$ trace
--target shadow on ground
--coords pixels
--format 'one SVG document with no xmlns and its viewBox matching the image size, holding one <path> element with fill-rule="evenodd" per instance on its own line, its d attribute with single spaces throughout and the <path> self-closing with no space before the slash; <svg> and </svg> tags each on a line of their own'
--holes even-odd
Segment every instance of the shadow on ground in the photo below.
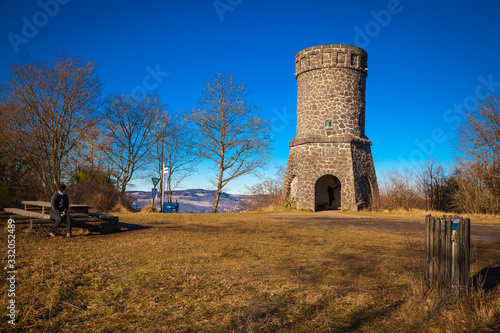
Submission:
<svg viewBox="0 0 500 333">
<path fill-rule="evenodd" d="M 472 282 L 474 289 L 478 290 L 481 289 L 485 291 L 489 291 L 500 285 L 500 266 L 494 267 L 489 266 L 482 269 L 482 270 L 472 277 Z"/>
<path fill-rule="evenodd" d="M 389 304 L 383 308 L 375 307 L 365 307 L 357 312 L 353 313 L 352 318 L 348 326 L 334 331 L 332 333 L 356 332 L 364 325 L 371 323 L 376 322 L 382 318 L 386 317 L 397 310 L 403 303 L 402 301 L 396 301 L 390 304 Z"/>
<path fill-rule="evenodd" d="M 137 230 L 148 229 L 149 229 L 153 227 L 136 224 L 121 222 L 119 222 L 119 226 L 121 229 L 120 233 L 121 232 L 124 232 Z"/>
</svg>

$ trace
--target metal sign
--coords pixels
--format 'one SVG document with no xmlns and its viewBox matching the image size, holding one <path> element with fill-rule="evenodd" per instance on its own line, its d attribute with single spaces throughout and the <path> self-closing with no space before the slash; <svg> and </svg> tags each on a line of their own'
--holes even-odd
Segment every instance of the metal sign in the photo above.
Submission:
<svg viewBox="0 0 500 333">
<path fill-rule="evenodd" d="M 152 189 L 152 199 L 155 199 L 157 195 L 158 191 L 156 187 L 155 187 L 153 188 Z"/>
<path fill-rule="evenodd" d="M 152 181 L 155 188 L 156 188 L 158 183 L 160 182 L 160 178 L 151 178 Z"/>
</svg>

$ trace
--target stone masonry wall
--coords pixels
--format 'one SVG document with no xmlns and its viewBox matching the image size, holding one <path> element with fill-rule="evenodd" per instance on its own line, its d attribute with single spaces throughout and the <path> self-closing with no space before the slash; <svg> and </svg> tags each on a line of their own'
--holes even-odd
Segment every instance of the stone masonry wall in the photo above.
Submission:
<svg viewBox="0 0 500 333">
<path fill-rule="evenodd" d="M 291 148 L 286 172 L 285 179 L 289 179 L 296 177 L 297 181 L 298 193 L 296 202 L 294 202 L 295 207 L 299 209 L 310 209 L 314 210 L 315 198 L 315 185 L 317 180 L 322 176 L 330 174 L 338 178 L 341 184 L 341 204 L 345 209 L 349 209 L 355 204 L 354 197 L 354 181 L 352 165 L 352 154 L 350 144 L 346 143 L 328 143 L 324 144 L 314 143 L 315 144 L 300 145 Z M 331 155 L 331 150 L 336 153 Z"/>
<path fill-rule="evenodd" d="M 365 136 L 365 86 L 367 71 L 367 55 L 365 51 L 357 47 L 346 45 L 322 45 L 300 51 L 295 58 L 295 67 L 297 82 L 297 134 L 290 144 L 290 152 L 283 187 L 283 195 L 286 200 L 291 197 L 296 208 L 316 210 L 316 184 L 319 178 L 326 175 L 337 177 L 341 185 L 341 209 L 355 209 L 362 208 L 370 192 L 378 190 L 370 147 L 371 143 Z"/>
<path fill-rule="evenodd" d="M 342 68 L 334 70 L 328 68 L 305 72 L 297 77 L 298 98 L 297 103 L 297 137 L 304 137 L 318 135 L 324 136 L 348 134 L 358 137 L 364 137 L 364 125 L 365 121 L 364 112 L 365 103 L 364 84 L 366 74 Z M 325 129 L 325 123 L 328 119 L 332 120 L 332 130 Z"/>
<path fill-rule="evenodd" d="M 366 66 L 367 56 L 365 51 L 356 47 L 344 45 L 326 45 L 309 48 L 300 52 L 296 56 L 297 102 L 297 137 L 301 138 L 318 135 L 324 136 L 348 134 L 358 137 L 364 138 L 365 110 L 365 88 L 367 72 Z M 332 130 L 325 129 L 325 120 L 332 120 Z"/>
<path fill-rule="evenodd" d="M 353 171 L 356 189 L 356 204 L 359 206 L 364 207 L 369 200 L 370 200 L 369 195 L 373 195 L 374 193 L 378 193 L 378 186 L 370 145 L 352 145 L 352 152 L 354 162 L 353 166 Z M 365 187 L 369 185 L 369 188 Z"/>
</svg>

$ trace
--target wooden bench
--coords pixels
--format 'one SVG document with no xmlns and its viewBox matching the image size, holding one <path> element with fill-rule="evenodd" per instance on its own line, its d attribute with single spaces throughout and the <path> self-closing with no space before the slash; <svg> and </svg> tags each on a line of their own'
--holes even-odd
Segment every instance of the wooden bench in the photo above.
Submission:
<svg viewBox="0 0 500 333">
<path fill-rule="evenodd" d="M 25 207 L 26 212 L 27 211 L 29 206 L 30 207 L 41 207 L 42 214 L 46 213 L 45 212 L 45 208 L 48 208 L 48 212 L 50 210 L 51 204 L 50 202 L 42 201 L 22 201 Z M 74 212 L 87 214 L 89 210 L 89 209 L 93 207 L 88 205 L 70 204 L 69 206 L 69 210 Z"/>
<path fill-rule="evenodd" d="M 16 208 L 5 208 L 4 211 L 18 215 L 21 215 L 35 218 L 39 219 L 50 220 L 50 214 L 41 213 L 30 211 L 20 209 Z"/>
<path fill-rule="evenodd" d="M 69 210 L 71 217 L 73 226 L 79 228 L 88 229 L 89 231 L 110 232 L 120 231 L 119 222 L 118 217 L 110 215 L 98 213 L 93 213 L 88 211 L 91 206 L 87 205 L 70 205 Z M 5 208 L 4 212 L 0 212 L 0 221 L 6 221 L 10 218 L 15 219 L 17 224 L 25 225 L 29 224 L 31 230 L 35 224 L 39 225 L 50 224 L 54 222 L 51 218 L 49 212 L 51 206 L 51 202 L 39 201 L 22 201 L 26 209 L 12 208 Z"/>
</svg>

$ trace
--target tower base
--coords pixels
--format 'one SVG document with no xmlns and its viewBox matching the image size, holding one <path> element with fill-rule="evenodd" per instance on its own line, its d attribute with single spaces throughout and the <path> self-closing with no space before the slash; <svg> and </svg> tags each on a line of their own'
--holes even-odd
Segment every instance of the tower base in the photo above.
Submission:
<svg viewBox="0 0 500 333">
<path fill-rule="evenodd" d="M 319 138 L 295 139 L 290 143 L 290 152 L 285 175 L 282 198 L 286 201 L 291 200 L 294 208 L 311 210 L 315 211 L 340 209 L 345 210 L 356 210 L 363 209 L 370 205 L 371 198 L 379 192 L 371 150 L 371 142 L 367 139 L 344 136 L 326 139 Z"/>
</svg>

